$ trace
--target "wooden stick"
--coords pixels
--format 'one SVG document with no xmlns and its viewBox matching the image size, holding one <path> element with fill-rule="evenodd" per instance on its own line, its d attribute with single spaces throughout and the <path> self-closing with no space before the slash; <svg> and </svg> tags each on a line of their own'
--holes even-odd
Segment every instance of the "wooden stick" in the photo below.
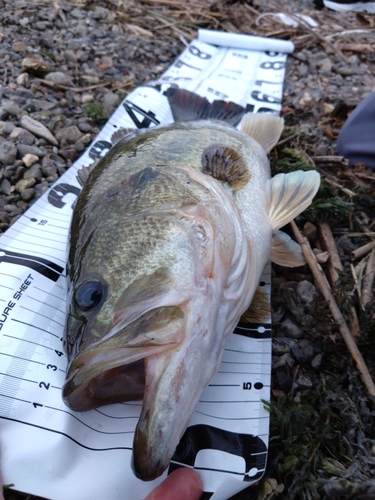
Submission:
<svg viewBox="0 0 375 500">
<path fill-rule="evenodd" d="M 373 296 L 372 289 L 374 280 L 375 270 L 375 248 L 373 248 L 371 252 L 367 263 L 366 272 L 363 278 L 362 296 L 363 306 L 365 307 L 372 300 Z"/>
<path fill-rule="evenodd" d="M 350 253 L 351 259 L 352 260 L 356 260 L 368 254 L 375 246 L 375 241 L 372 241 L 358 248 Z"/>
<path fill-rule="evenodd" d="M 328 270 L 330 277 L 332 286 L 335 287 L 335 284 L 339 278 L 338 271 L 344 271 L 331 229 L 327 222 L 322 222 L 318 224 L 320 239 L 324 247 L 329 254 L 330 258 L 328 262 Z M 351 329 L 353 336 L 357 338 L 359 335 L 360 328 L 358 318 L 355 307 L 351 303 L 350 311 Z M 360 296 L 360 289 L 359 294 Z"/>
<path fill-rule="evenodd" d="M 113 83 L 113 81 L 109 81 L 85 87 L 78 88 L 76 87 L 71 87 L 54 83 L 44 79 L 38 78 L 36 78 L 40 81 L 45 85 L 50 86 L 50 87 L 62 90 L 72 90 L 72 91 L 77 93 L 84 92 L 90 90 L 95 89 L 99 87 L 104 87 L 109 85 Z"/>
<path fill-rule="evenodd" d="M 324 249 L 327 250 L 330 256 L 330 259 L 328 263 L 328 269 L 331 280 L 331 285 L 334 287 L 339 277 L 337 270 L 342 271 L 343 268 L 336 245 L 329 225 L 327 222 L 322 222 L 318 224 L 320 238 Z"/>
<path fill-rule="evenodd" d="M 364 306 L 363 303 L 361 290 L 360 286 L 359 282 L 360 284 L 361 279 L 358 279 L 356 271 L 354 268 L 353 264 L 350 264 L 350 267 L 355 284 L 355 288 L 357 291 L 358 298 L 359 304 L 361 309 L 364 310 Z M 354 289 L 353 292 L 354 294 Z"/>
<path fill-rule="evenodd" d="M 351 333 L 346 323 L 334 298 L 328 281 L 321 267 L 317 262 L 314 254 L 312 251 L 308 241 L 300 232 L 294 221 L 291 224 L 296 240 L 301 245 L 302 251 L 314 277 L 316 283 L 318 287 L 328 304 L 333 317 L 338 325 L 346 345 L 359 370 L 362 381 L 371 397 L 371 401 L 375 406 L 375 385 L 372 379 L 365 362 Z"/>
<path fill-rule="evenodd" d="M 315 163 L 324 164 L 329 164 L 333 163 L 347 166 L 348 164 L 349 166 L 349 160 L 342 156 L 311 156 L 311 158 Z"/>
<path fill-rule="evenodd" d="M 355 196 L 357 194 L 351 190 L 348 189 L 338 183 L 327 177 L 325 177 L 326 182 L 340 189 L 346 194 L 351 197 Z"/>
</svg>

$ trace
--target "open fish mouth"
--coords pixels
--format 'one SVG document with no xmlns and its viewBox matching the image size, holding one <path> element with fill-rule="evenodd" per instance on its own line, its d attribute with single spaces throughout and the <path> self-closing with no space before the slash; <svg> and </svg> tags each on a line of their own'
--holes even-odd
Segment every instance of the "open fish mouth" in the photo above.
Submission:
<svg viewBox="0 0 375 500">
<path fill-rule="evenodd" d="M 114 333 L 109 332 L 104 340 L 95 344 L 75 357 L 69 365 L 63 390 L 63 400 L 74 411 L 85 411 L 109 404 L 142 399 L 144 394 L 145 386 L 145 359 L 169 350 L 182 340 L 184 323 L 184 314 L 181 308 L 173 306 L 163 306 L 149 311 L 133 321 L 124 328 L 120 329 L 118 325 L 111 329 Z"/>
</svg>

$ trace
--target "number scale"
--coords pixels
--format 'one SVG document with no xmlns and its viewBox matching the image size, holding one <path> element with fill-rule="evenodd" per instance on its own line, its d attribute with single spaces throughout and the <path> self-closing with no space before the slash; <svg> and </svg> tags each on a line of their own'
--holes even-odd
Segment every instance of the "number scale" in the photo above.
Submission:
<svg viewBox="0 0 375 500">
<path fill-rule="evenodd" d="M 130 459 L 134 429 L 140 413 L 141 403 L 134 402 L 112 405 L 83 413 L 71 412 L 61 400 L 61 388 L 65 379 L 66 356 L 61 347 L 66 313 L 66 247 L 73 203 L 81 190 L 75 176 L 78 170 L 104 155 L 112 147 L 111 136 L 120 127 L 146 127 L 173 122 L 172 115 L 164 91 L 171 84 L 197 92 L 211 100 L 224 98 L 238 103 L 255 112 L 279 113 L 286 56 L 277 45 L 271 47 L 274 52 L 252 50 L 238 46 L 231 48 L 231 35 L 225 34 L 226 46 L 214 46 L 195 39 L 159 80 L 151 85 L 137 88 L 124 100 L 109 120 L 93 144 L 83 155 L 0 239 L 0 402 L 2 467 L 5 482 L 14 483 L 16 488 L 55 500 L 117 496 L 119 491 L 134 491 L 133 499 L 143 498 L 162 478 L 151 483 L 141 483 L 130 471 Z M 203 476 L 206 498 L 219 499 L 228 498 L 261 477 L 265 468 L 267 454 L 269 418 L 260 400 L 269 400 L 271 360 L 271 319 L 266 323 L 237 328 L 228 341 L 219 372 L 204 391 L 188 428 L 173 458 L 169 471 L 181 465 L 197 468 Z M 270 266 L 266 267 L 260 286 L 270 295 Z M 237 453 L 240 447 L 245 450 L 242 457 Z"/>
</svg>

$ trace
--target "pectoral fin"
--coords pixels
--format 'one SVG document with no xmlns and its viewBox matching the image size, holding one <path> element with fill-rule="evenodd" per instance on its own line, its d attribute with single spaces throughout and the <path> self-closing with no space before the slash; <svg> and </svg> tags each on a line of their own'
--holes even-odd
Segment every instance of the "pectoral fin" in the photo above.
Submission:
<svg viewBox="0 0 375 500">
<path fill-rule="evenodd" d="M 249 181 L 252 176 L 245 160 L 237 151 L 230 147 L 219 143 L 215 143 L 205 148 L 202 153 L 202 172 L 217 179 L 228 183 L 235 192 L 245 186 Z"/>
<path fill-rule="evenodd" d="M 283 232 L 278 230 L 274 235 L 272 240 L 271 261 L 279 265 L 286 267 L 298 267 L 304 265 L 306 262 L 301 249 L 300 245 L 293 240 L 290 236 Z"/>
<path fill-rule="evenodd" d="M 259 286 L 256 290 L 251 304 L 247 310 L 243 314 L 240 319 L 240 323 L 248 324 L 249 323 L 264 323 L 270 319 L 271 313 L 270 298 L 264 290 Z"/>
<path fill-rule="evenodd" d="M 291 221 L 310 205 L 320 185 L 320 176 L 318 172 L 313 170 L 309 171 L 297 171 L 286 174 L 279 174 L 268 181 L 266 192 L 268 214 L 272 227 L 273 233 Z"/>
</svg>

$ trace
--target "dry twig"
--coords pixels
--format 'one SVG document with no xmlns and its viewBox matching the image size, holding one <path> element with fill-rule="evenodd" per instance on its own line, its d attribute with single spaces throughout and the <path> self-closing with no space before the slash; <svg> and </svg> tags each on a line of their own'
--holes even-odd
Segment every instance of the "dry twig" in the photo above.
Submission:
<svg viewBox="0 0 375 500">
<path fill-rule="evenodd" d="M 331 281 L 331 285 L 334 287 L 339 277 L 338 271 L 343 271 L 343 268 L 336 245 L 329 224 L 326 222 L 322 222 L 318 224 L 319 229 L 320 239 L 324 248 L 328 251 L 330 258 L 328 262 L 328 270 L 330 277 Z M 354 306 L 352 304 L 350 309 L 351 313 L 351 329 L 353 336 L 358 337 L 360 328 L 357 314 Z M 359 294 L 360 296 L 360 289 Z"/>
<path fill-rule="evenodd" d="M 368 370 L 367 366 L 349 329 L 333 296 L 329 283 L 321 267 L 318 263 L 307 239 L 300 232 L 294 221 L 291 224 L 294 234 L 301 247 L 306 260 L 311 270 L 318 287 L 328 304 L 333 317 L 338 325 L 346 345 L 350 353 L 353 358 L 360 373 L 361 378 L 368 392 L 372 397 L 372 401 L 375 406 L 375 385 Z"/>
<path fill-rule="evenodd" d="M 374 280 L 375 268 L 375 248 L 373 248 L 371 252 L 367 263 L 366 272 L 363 279 L 362 295 L 363 305 L 365 307 L 371 301 L 373 296 L 372 289 Z"/>
<path fill-rule="evenodd" d="M 375 241 L 372 241 L 358 248 L 350 253 L 351 259 L 352 260 L 356 260 L 368 254 L 375 246 Z"/>
</svg>

